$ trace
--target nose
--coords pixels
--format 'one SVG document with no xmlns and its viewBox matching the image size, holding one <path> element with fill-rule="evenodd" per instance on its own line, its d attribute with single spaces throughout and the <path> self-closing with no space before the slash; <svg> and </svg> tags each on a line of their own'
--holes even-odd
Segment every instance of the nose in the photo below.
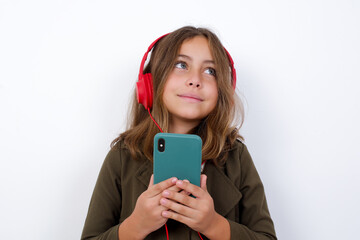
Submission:
<svg viewBox="0 0 360 240">
<path fill-rule="evenodd" d="M 186 84 L 191 87 L 195 87 L 197 88 L 201 87 L 201 74 L 196 72 L 192 72 L 194 73 L 190 73 L 190 75 L 188 79 Z"/>
<path fill-rule="evenodd" d="M 200 87 L 200 84 L 198 82 L 196 85 L 191 82 L 190 81 L 189 86 L 193 86 Z"/>
</svg>

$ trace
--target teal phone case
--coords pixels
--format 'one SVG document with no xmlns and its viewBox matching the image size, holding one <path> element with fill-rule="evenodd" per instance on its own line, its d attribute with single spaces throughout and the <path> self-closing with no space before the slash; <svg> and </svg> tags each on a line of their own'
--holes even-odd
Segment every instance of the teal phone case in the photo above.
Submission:
<svg viewBox="0 0 360 240">
<path fill-rule="evenodd" d="M 159 133 L 154 136 L 154 163 L 153 167 L 154 175 L 154 184 L 155 184 L 172 177 L 176 177 L 181 180 L 188 180 L 195 185 L 200 186 L 201 162 L 202 157 L 201 153 L 202 149 L 202 140 L 198 135 L 186 134 Z M 164 139 L 164 151 L 159 151 L 159 139 Z"/>
</svg>

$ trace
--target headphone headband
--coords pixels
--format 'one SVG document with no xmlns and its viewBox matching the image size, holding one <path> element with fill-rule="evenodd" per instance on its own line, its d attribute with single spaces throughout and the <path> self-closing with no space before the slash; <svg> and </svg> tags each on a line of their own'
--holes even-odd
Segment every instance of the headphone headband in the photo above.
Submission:
<svg viewBox="0 0 360 240">
<path fill-rule="evenodd" d="M 153 81 L 151 73 L 143 73 L 144 69 L 145 62 L 147 58 L 149 53 L 153 48 L 156 43 L 164 37 L 168 35 L 169 33 L 166 34 L 156 39 L 148 48 L 142 59 L 139 72 L 138 81 L 136 84 L 136 89 L 137 99 L 139 103 L 143 105 L 146 109 L 150 109 L 152 108 L 153 98 Z M 227 50 L 223 47 L 227 55 L 230 64 L 232 79 L 232 83 L 234 90 L 236 87 L 236 71 L 234 67 L 234 62 L 231 56 Z"/>
<path fill-rule="evenodd" d="M 142 74 L 143 76 L 143 71 L 145 63 L 146 60 L 149 53 L 152 49 L 156 43 L 164 37 L 168 35 L 169 33 L 166 34 L 158 38 L 148 47 L 147 51 L 144 55 L 141 62 L 139 73 L 139 78 L 138 78 L 140 82 L 141 76 Z"/>
</svg>

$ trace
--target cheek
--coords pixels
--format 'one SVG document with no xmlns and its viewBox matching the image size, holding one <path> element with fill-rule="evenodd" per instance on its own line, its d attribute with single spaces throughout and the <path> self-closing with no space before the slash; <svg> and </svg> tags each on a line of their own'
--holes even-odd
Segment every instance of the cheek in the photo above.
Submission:
<svg viewBox="0 0 360 240">
<path fill-rule="evenodd" d="M 214 94 L 213 105 L 213 109 L 211 110 L 214 110 L 218 102 L 218 95 L 217 90 Z"/>
<path fill-rule="evenodd" d="M 176 89 L 176 87 L 171 81 L 167 81 L 165 84 L 162 95 L 162 101 L 165 107 L 168 109 L 168 103 L 172 103 L 173 101 L 174 89 Z"/>
<path fill-rule="evenodd" d="M 214 83 L 211 87 L 210 93 L 213 98 L 215 103 L 217 103 L 218 97 L 218 93 L 219 95 L 218 90 L 218 88 L 216 83 Z"/>
<path fill-rule="evenodd" d="M 218 92 L 217 88 L 213 88 L 212 90 L 208 92 L 210 97 L 209 106 L 212 112 L 216 107 L 216 106 L 218 103 Z"/>
<path fill-rule="evenodd" d="M 162 95 L 162 99 L 164 103 L 166 103 L 166 99 L 168 99 L 169 95 L 169 94 L 171 91 L 171 87 L 168 83 L 168 82 L 166 83 L 165 84 Z"/>
<path fill-rule="evenodd" d="M 164 94 L 167 93 L 171 92 L 172 91 L 177 88 L 178 83 L 179 81 L 173 76 L 172 75 L 174 74 L 170 74 L 170 75 L 166 81 L 164 87 Z"/>
</svg>

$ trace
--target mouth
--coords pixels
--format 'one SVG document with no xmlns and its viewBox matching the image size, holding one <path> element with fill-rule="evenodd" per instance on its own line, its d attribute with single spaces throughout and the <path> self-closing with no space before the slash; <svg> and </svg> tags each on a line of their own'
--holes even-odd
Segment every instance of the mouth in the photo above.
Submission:
<svg viewBox="0 0 360 240">
<path fill-rule="evenodd" d="M 202 98 L 194 94 L 180 94 L 177 96 L 184 100 L 190 102 L 202 102 L 203 100 Z"/>
</svg>

